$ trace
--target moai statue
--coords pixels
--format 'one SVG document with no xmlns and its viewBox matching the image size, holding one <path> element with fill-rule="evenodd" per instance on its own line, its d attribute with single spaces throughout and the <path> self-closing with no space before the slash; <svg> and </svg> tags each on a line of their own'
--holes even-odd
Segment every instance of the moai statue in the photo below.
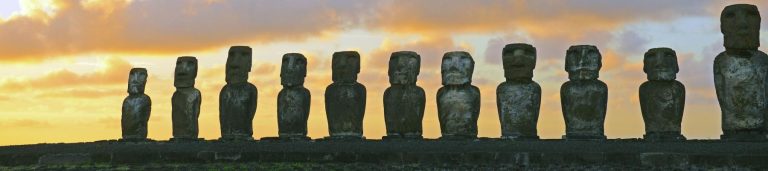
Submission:
<svg viewBox="0 0 768 171">
<path fill-rule="evenodd" d="M 442 137 L 439 139 L 450 140 L 476 139 L 478 131 L 477 128 L 477 121 L 479 116 L 480 106 L 480 90 L 475 86 L 471 85 L 472 76 L 474 68 L 474 61 L 469 53 L 461 51 L 446 52 L 442 59 L 441 69 L 442 81 L 443 86 L 438 90 L 437 97 L 438 114 Z"/>
<path fill-rule="evenodd" d="M 646 133 L 644 139 L 652 141 L 685 140 L 685 137 L 681 135 L 681 125 L 685 101 L 685 88 L 683 84 L 676 80 L 676 75 L 679 70 L 675 51 L 669 48 L 655 48 L 645 52 L 643 70 L 647 75 L 648 80 L 640 86 L 639 95 L 642 114 L 644 120 Z"/>
<path fill-rule="evenodd" d="M 174 80 L 174 85 L 177 89 L 172 96 L 172 117 L 173 137 L 170 141 L 187 141 L 198 140 L 198 118 L 200 113 L 201 97 L 200 91 L 194 87 L 196 77 L 198 68 L 197 59 L 191 56 L 185 56 L 177 58 Z"/>
<path fill-rule="evenodd" d="M 123 140 L 130 141 L 142 141 L 147 140 L 147 123 L 149 119 L 151 110 L 151 100 L 149 96 L 144 93 L 148 75 L 146 68 L 132 68 L 129 73 L 128 88 L 127 92 L 130 94 L 123 100 L 121 124 Z"/>
<path fill-rule="evenodd" d="M 738 4 L 725 7 L 721 14 L 721 31 L 724 36 L 724 44 L 726 51 L 719 54 L 714 61 L 714 76 L 716 91 L 722 114 L 722 126 L 723 134 L 720 139 L 742 141 L 762 141 L 766 139 L 765 134 L 766 125 L 765 118 L 768 111 L 768 68 L 768 55 L 758 50 L 761 19 L 758 9 L 755 5 L 743 4 Z"/>
<path fill-rule="evenodd" d="M 280 75 L 283 88 L 279 93 L 277 102 L 278 108 L 278 116 L 279 138 L 287 140 L 308 140 L 307 133 L 307 123 L 310 110 L 311 95 L 309 90 L 303 86 L 307 71 L 307 60 L 302 54 L 296 53 L 289 53 L 284 55 L 283 55 Z"/>
<path fill-rule="evenodd" d="M 577 45 L 568 48 L 566 57 L 565 68 L 569 75 L 569 80 L 561 86 L 561 104 L 566 126 L 566 135 L 563 137 L 568 140 L 602 140 L 606 139 L 604 132 L 604 124 L 606 113 L 608 94 L 608 90 L 606 84 L 598 79 L 599 75 L 599 71 L 602 65 L 601 60 L 601 55 L 597 47 L 590 45 Z"/>
<path fill-rule="evenodd" d="M 333 83 L 328 86 L 325 93 L 325 103 L 330 135 L 329 139 L 365 139 L 362 135 L 363 131 L 363 119 L 365 111 L 366 97 L 366 88 L 361 84 L 357 82 L 357 75 L 360 71 L 360 55 L 355 51 L 342 51 L 333 53 L 332 62 L 332 77 Z"/>
<path fill-rule="evenodd" d="M 248 82 L 248 75 L 251 70 L 252 62 L 252 51 L 250 47 L 246 46 L 232 46 L 229 51 L 226 63 L 225 73 L 226 73 L 225 79 L 227 84 L 222 88 L 219 98 L 219 114 L 221 133 L 221 140 L 253 140 L 253 133 L 252 122 L 256 111 L 258 95 L 257 88 L 252 84 Z"/>
<path fill-rule="evenodd" d="M 535 69 L 537 55 L 536 48 L 528 44 L 519 43 L 517 44 L 509 44 L 504 47 L 502 54 L 502 59 L 506 81 L 500 84 L 497 89 L 497 106 L 502 129 L 502 139 L 538 139 L 537 130 L 537 123 L 540 109 L 541 91 L 539 84 L 532 80 L 534 67 Z"/>
<path fill-rule="evenodd" d="M 416 85 L 417 77 L 420 71 L 420 55 L 414 52 L 408 51 L 392 52 L 389 62 L 389 68 L 388 73 L 391 86 L 385 90 L 383 99 L 384 103 L 384 111 L 387 133 L 384 139 L 422 139 L 422 122 L 425 106 L 425 93 L 423 89 Z"/>
</svg>

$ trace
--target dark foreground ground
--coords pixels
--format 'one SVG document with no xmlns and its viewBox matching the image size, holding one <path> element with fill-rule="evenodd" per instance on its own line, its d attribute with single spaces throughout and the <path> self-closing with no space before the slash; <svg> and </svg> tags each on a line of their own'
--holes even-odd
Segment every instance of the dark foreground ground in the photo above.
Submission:
<svg viewBox="0 0 768 171">
<path fill-rule="evenodd" d="M 574 170 L 768 170 L 768 142 L 731 142 L 698 140 L 681 142 L 645 142 L 638 140 L 578 141 L 551 140 L 533 141 L 505 141 L 493 139 L 471 141 L 440 141 L 434 140 L 412 141 L 302 141 L 291 142 L 271 141 L 233 142 L 204 141 L 183 143 L 165 142 L 123 142 L 109 141 L 86 143 L 25 145 L 0 147 L 0 170 Z"/>
</svg>

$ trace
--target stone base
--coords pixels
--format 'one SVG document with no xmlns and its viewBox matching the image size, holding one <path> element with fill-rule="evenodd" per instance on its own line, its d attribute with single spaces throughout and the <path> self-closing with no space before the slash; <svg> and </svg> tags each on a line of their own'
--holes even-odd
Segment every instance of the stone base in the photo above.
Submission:
<svg viewBox="0 0 768 171">
<path fill-rule="evenodd" d="M 721 140 L 726 141 L 744 141 L 748 142 L 755 141 L 767 141 L 766 136 L 764 132 L 762 131 L 758 131 L 754 130 L 756 131 L 724 131 L 724 135 L 721 135 Z"/>
<path fill-rule="evenodd" d="M 604 141 L 608 138 L 604 135 L 592 134 L 567 134 L 563 136 L 563 139 L 571 141 L 571 140 L 582 141 Z"/>
<path fill-rule="evenodd" d="M 202 138 L 170 138 L 169 142 L 197 142 L 204 141 L 204 139 Z"/>
<path fill-rule="evenodd" d="M 219 141 L 254 141 L 254 138 L 249 136 L 230 136 L 228 137 L 222 137 L 217 140 Z"/>
<path fill-rule="evenodd" d="M 682 141 L 686 140 L 686 138 L 678 132 L 650 132 L 646 134 L 645 134 L 643 138 L 646 141 Z"/>
<path fill-rule="evenodd" d="M 519 135 L 516 135 L 512 136 L 502 136 L 501 139 L 504 140 L 516 140 L 520 141 L 533 140 L 538 140 L 540 139 L 539 136 L 531 136 Z"/>
<path fill-rule="evenodd" d="M 153 142 L 155 141 L 147 138 L 125 138 L 117 140 L 119 142 Z"/>
<path fill-rule="evenodd" d="M 286 141 L 310 141 L 311 139 L 311 138 L 307 136 L 291 135 L 292 136 L 287 136 L 271 137 L 267 137 L 260 139 L 263 140 L 269 140 Z"/>
<path fill-rule="evenodd" d="M 439 140 L 456 141 L 473 141 L 478 139 L 477 136 L 465 135 L 444 135 L 440 137 Z"/>
<path fill-rule="evenodd" d="M 393 141 L 406 141 L 419 140 L 423 140 L 423 136 L 419 135 L 388 135 L 382 137 L 382 140 Z"/>
<path fill-rule="evenodd" d="M 321 139 L 318 139 L 318 141 L 363 141 L 367 139 L 363 136 L 344 135 L 337 135 L 335 136 L 328 136 Z"/>
</svg>

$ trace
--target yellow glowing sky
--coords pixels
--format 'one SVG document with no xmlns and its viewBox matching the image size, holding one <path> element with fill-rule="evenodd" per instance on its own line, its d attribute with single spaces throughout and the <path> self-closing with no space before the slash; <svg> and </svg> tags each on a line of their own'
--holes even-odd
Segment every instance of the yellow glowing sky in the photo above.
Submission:
<svg viewBox="0 0 768 171">
<path fill-rule="evenodd" d="M 642 55 L 648 48 L 669 47 L 677 51 L 681 70 L 677 77 L 688 89 L 682 132 L 689 138 L 717 138 L 720 134 L 720 112 L 714 92 L 711 67 L 714 56 L 722 50 L 722 37 L 719 31 L 719 13 L 725 5 L 744 2 L 758 5 L 765 20 L 767 12 L 765 1 L 680 0 L 616 1 L 611 0 L 461 1 L 328 0 L 322 1 L 218 0 L 121 0 L 107 1 L 85 0 L 26 0 L 20 1 L 0 1 L 0 131 L 0 145 L 92 141 L 120 138 L 120 106 L 126 94 L 128 70 L 133 67 L 146 67 L 150 75 L 146 92 L 153 100 L 152 114 L 149 124 L 149 138 L 164 140 L 171 137 L 170 98 L 174 90 L 172 76 L 176 56 L 198 56 L 200 67 L 196 86 L 203 94 L 200 122 L 200 137 L 213 140 L 220 136 L 218 120 L 218 93 L 224 84 L 224 66 L 228 46 L 247 45 L 253 48 L 254 62 L 250 82 L 258 87 L 259 99 L 254 125 L 254 137 L 277 136 L 276 99 L 279 89 L 279 60 L 284 53 L 301 52 L 309 59 L 306 86 L 313 95 L 309 124 L 309 136 L 319 138 L 328 135 L 322 94 L 330 81 L 330 57 L 334 51 L 357 50 L 362 56 L 362 70 L 358 79 L 368 90 L 364 130 L 365 137 L 377 139 L 385 134 L 382 104 L 382 92 L 389 86 L 385 66 L 391 52 L 405 50 L 414 51 L 422 55 L 422 69 L 418 83 L 428 93 L 423 135 L 428 138 L 440 137 L 434 96 L 440 85 L 439 60 L 444 52 L 459 50 L 471 52 L 477 63 L 473 83 L 481 89 L 482 103 L 479 124 L 480 137 L 500 137 L 500 127 L 495 99 L 495 87 L 504 80 L 501 59 L 501 50 L 504 44 L 522 42 L 537 46 L 539 56 L 534 78 L 542 87 L 542 106 L 538 129 L 541 138 L 559 138 L 564 132 L 564 121 L 560 110 L 559 87 L 568 79 L 563 67 L 565 50 L 571 45 L 592 44 L 600 47 L 604 66 L 600 77 L 609 87 L 609 105 L 605 128 L 608 138 L 641 138 L 644 130 L 637 94 L 638 86 L 646 80 L 642 68 Z M 768 26 L 763 21 L 762 41 L 766 45 Z"/>
</svg>

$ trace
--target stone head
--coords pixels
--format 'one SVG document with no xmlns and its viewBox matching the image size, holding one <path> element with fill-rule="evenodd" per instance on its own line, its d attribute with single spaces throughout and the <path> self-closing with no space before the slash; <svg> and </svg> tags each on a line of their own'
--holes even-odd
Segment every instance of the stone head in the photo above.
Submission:
<svg viewBox="0 0 768 171">
<path fill-rule="evenodd" d="M 411 85 L 416 83 L 420 70 L 420 64 L 421 60 L 420 55 L 414 52 L 410 51 L 401 51 L 392 53 L 389 61 L 389 65 L 388 74 L 390 83 L 392 84 Z"/>
<path fill-rule="evenodd" d="M 332 59 L 332 78 L 333 82 L 338 83 L 355 83 L 357 80 L 357 76 L 360 71 L 360 56 L 358 52 L 354 51 L 342 51 L 340 52 L 334 52 Z"/>
<path fill-rule="evenodd" d="M 679 71 L 679 69 L 677 61 L 676 52 L 669 48 L 654 48 L 647 51 L 644 56 L 644 63 L 643 70 L 647 75 L 648 80 L 676 80 L 676 75 Z"/>
<path fill-rule="evenodd" d="M 454 51 L 445 53 L 442 59 L 441 69 L 442 81 L 442 85 L 454 85 L 471 84 L 472 78 L 474 67 L 474 61 L 469 53 L 462 51 Z"/>
<path fill-rule="evenodd" d="M 283 55 L 280 75 L 281 79 L 281 85 L 286 86 L 292 86 L 303 85 L 306 76 L 307 70 L 307 60 L 305 56 L 299 53 L 288 53 Z"/>
<path fill-rule="evenodd" d="M 505 78 L 508 80 L 520 78 L 531 79 L 533 76 L 533 71 L 536 65 L 536 61 L 537 55 L 536 48 L 531 45 L 522 43 L 517 43 L 515 44 L 509 44 L 504 47 L 502 53 L 502 58 L 503 66 L 505 73 Z"/>
<path fill-rule="evenodd" d="M 248 75 L 251 70 L 252 64 L 252 51 L 250 47 L 246 46 L 232 46 L 229 50 L 227 59 L 226 63 L 225 74 L 225 79 L 228 84 L 234 83 L 238 83 L 247 82 L 248 78 Z"/>
<path fill-rule="evenodd" d="M 191 56 L 182 56 L 177 59 L 174 76 L 174 86 L 178 88 L 194 87 L 195 79 L 197 75 L 198 67 L 198 62 L 196 58 Z"/>
<path fill-rule="evenodd" d="M 145 86 L 147 82 L 147 76 L 148 78 L 147 70 L 144 68 L 132 68 L 129 73 L 128 86 L 128 90 L 126 91 L 130 94 L 143 94 L 145 89 Z"/>
<path fill-rule="evenodd" d="M 721 31 L 724 36 L 724 45 L 726 49 L 751 50 L 756 50 L 760 45 L 759 35 L 760 31 L 761 18 L 758 9 L 755 5 L 745 4 L 736 4 L 725 7 L 721 14 L 720 23 L 721 21 Z"/>
<path fill-rule="evenodd" d="M 576 45 L 571 47 L 567 50 L 565 66 L 565 70 L 569 73 L 569 80 L 584 80 L 597 79 L 599 76 L 599 71 L 602 66 L 601 59 L 601 55 L 599 51 L 596 46 L 590 45 Z"/>
</svg>

